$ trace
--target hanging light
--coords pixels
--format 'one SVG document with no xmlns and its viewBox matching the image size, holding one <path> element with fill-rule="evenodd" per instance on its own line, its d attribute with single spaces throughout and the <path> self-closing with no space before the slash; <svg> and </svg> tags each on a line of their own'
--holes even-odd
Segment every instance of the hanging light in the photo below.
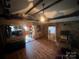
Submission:
<svg viewBox="0 0 79 59">
<path fill-rule="evenodd" d="M 47 19 L 45 15 L 41 15 L 40 18 L 40 22 L 45 23 Z"/>
<path fill-rule="evenodd" d="M 41 16 L 40 17 L 40 22 L 45 23 L 47 20 L 47 18 L 44 13 L 44 9 L 43 12 Z M 42 3 L 43 9 L 45 5 L 45 1 L 43 0 L 43 5 Z"/>
</svg>

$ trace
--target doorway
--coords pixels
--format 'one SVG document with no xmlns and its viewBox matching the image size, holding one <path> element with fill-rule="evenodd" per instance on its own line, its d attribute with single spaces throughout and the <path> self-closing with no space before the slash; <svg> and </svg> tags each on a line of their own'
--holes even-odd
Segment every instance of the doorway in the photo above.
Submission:
<svg viewBox="0 0 79 59">
<path fill-rule="evenodd" d="M 56 41 L 56 26 L 49 26 L 48 29 L 48 39 L 53 40 L 51 41 Z"/>
</svg>

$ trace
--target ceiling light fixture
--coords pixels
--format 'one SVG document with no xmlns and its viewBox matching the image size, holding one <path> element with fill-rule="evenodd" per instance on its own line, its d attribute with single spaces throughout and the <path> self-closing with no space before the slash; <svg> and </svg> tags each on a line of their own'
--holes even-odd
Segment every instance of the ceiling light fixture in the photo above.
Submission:
<svg viewBox="0 0 79 59">
<path fill-rule="evenodd" d="M 44 9 L 43 12 L 43 13 L 40 17 L 40 22 L 45 23 L 47 19 L 44 13 Z M 45 5 L 45 1 L 43 0 L 43 5 L 42 3 L 43 9 Z"/>
<path fill-rule="evenodd" d="M 43 15 L 41 16 L 40 17 L 40 22 L 45 23 L 46 21 L 46 17 L 47 16 Z"/>
</svg>

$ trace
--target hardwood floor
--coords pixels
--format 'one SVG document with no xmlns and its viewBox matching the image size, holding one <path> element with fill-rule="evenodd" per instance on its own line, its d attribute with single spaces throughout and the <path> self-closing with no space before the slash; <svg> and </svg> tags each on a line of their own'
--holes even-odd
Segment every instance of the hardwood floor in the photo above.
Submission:
<svg viewBox="0 0 79 59">
<path fill-rule="evenodd" d="M 59 48 L 60 50 L 59 46 L 56 45 L 55 42 L 52 42 L 46 39 L 39 39 L 41 40 L 37 39 L 39 40 L 34 40 L 30 42 L 26 43 L 25 48 L 23 48 L 19 50 L 12 53 L 6 55 L 5 58 L 6 59 L 55 59 L 56 55 L 57 56 Z"/>
</svg>

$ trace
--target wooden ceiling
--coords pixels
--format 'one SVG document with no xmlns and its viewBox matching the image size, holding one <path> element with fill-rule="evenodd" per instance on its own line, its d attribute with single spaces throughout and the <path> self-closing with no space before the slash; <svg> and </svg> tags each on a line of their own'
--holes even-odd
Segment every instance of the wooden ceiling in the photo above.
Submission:
<svg viewBox="0 0 79 59">
<path fill-rule="evenodd" d="M 0 4 L 2 1 L 2 4 L 0 6 L 0 12 L 1 10 L 0 14 L 2 14 L 2 13 L 6 15 L 11 14 L 15 14 L 17 15 L 16 18 L 18 18 L 18 16 L 17 14 L 19 14 L 23 16 L 25 16 L 25 18 L 30 18 L 26 16 L 30 15 L 28 16 L 33 16 L 33 18 L 38 17 L 39 17 L 39 13 L 41 16 L 42 14 L 43 9 L 44 11 L 45 16 L 49 19 L 52 19 L 50 21 L 54 19 L 55 21 L 56 17 L 58 17 L 60 18 L 57 19 L 61 18 L 64 19 L 63 16 L 66 17 L 67 19 L 66 15 L 71 15 L 72 17 L 71 13 L 72 14 L 77 11 L 79 11 L 79 1 L 77 0 L 0 0 L 1 1 Z M 43 6 L 41 5 L 45 4 L 44 6 L 44 10 L 43 7 Z M 60 17 L 58 16 L 62 16 L 63 17 Z M 36 14 L 36 16 L 33 15 Z M 76 19 L 79 17 L 75 18 Z"/>
</svg>

